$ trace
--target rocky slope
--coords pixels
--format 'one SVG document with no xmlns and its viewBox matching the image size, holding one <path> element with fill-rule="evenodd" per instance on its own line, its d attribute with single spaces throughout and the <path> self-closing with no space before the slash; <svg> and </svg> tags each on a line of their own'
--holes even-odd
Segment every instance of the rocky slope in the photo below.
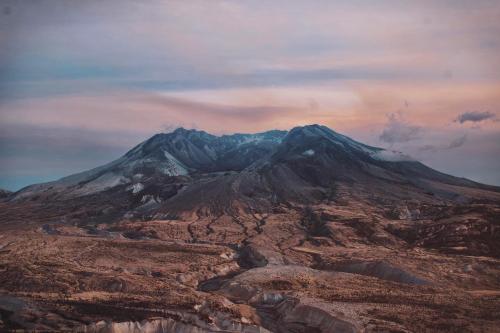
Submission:
<svg viewBox="0 0 500 333">
<path fill-rule="evenodd" d="M 322 126 L 313 125 L 295 128 L 288 132 L 275 131 L 217 137 L 204 132 L 181 129 L 152 137 L 110 164 L 50 183 L 30 186 L 0 200 L 0 328 L 54 331 L 115 332 L 495 332 L 500 322 L 500 252 L 500 189 L 440 173 L 400 153 L 365 145 Z"/>
<path fill-rule="evenodd" d="M 0 199 L 2 199 L 6 198 L 12 194 L 12 192 L 8 190 L 2 189 L 0 187 Z"/>
</svg>

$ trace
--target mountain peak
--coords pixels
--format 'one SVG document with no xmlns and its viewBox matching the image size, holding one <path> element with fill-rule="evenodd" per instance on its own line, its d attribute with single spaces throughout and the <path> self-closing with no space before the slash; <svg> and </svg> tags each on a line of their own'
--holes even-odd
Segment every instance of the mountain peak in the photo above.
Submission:
<svg viewBox="0 0 500 333">
<path fill-rule="evenodd" d="M 181 126 L 173 130 L 171 133 L 183 134 L 186 133 L 198 132 L 198 130 L 194 129 L 188 129 Z"/>
<path fill-rule="evenodd" d="M 204 131 L 195 129 L 187 129 L 183 127 L 179 127 L 177 128 L 170 133 L 174 134 L 183 135 L 196 134 L 194 133 L 208 135 L 208 133 Z"/>
<path fill-rule="evenodd" d="M 172 133 L 184 133 L 192 130 L 188 129 L 187 129 L 181 126 L 182 127 L 178 127 L 171 132 Z"/>
<path fill-rule="evenodd" d="M 343 136 L 336 132 L 332 130 L 328 127 L 323 125 L 316 124 L 312 124 L 310 125 L 298 126 L 291 129 L 289 133 L 290 136 L 293 136 L 298 135 L 311 137 L 314 136 L 319 136 L 332 138 L 334 136 Z"/>
<path fill-rule="evenodd" d="M 322 125 L 316 124 L 310 124 L 306 125 L 293 127 L 290 131 L 290 132 L 299 131 L 313 131 L 311 132 L 322 130 L 323 128 L 327 128 L 327 127 Z"/>
<path fill-rule="evenodd" d="M 336 132 L 326 126 L 317 124 L 294 127 L 288 134 L 286 140 L 291 141 L 294 145 L 305 140 L 325 139 L 333 143 L 342 145 L 347 147 L 348 146 L 355 149 L 362 151 L 378 151 L 384 149 L 370 146 L 364 144 L 356 141 L 346 136 Z"/>
</svg>

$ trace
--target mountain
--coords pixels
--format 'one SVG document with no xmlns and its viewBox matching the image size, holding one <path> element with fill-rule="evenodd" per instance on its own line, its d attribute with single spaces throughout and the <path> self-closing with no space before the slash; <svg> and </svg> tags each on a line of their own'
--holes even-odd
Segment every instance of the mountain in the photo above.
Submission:
<svg viewBox="0 0 500 333">
<path fill-rule="evenodd" d="M 199 211 L 203 214 L 216 215 L 233 210 L 237 207 L 249 211 L 267 212 L 282 204 L 308 204 L 351 199 L 366 200 L 380 204 L 389 204 L 402 200 L 417 200 L 428 203 L 443 202 L 464 202 L 474 200 L 494 200 L 499 198 L 499 188 L 440 173 L 399 152 L 368 146 L 318 124 L 294 128 L 290 132 L 276 130 L 254 134 L 240 134 L 216 136 L 200 131 L 180 128 L 170 133 L 156 135 L 136 146 L 120 158 L 105 165 L 52 182 L 29 186 L 12 195 L 12 202 L 27 200 L 52 203 L 63 202 L 94 202 L 95 209 L 113 212 L 113 217 L 97 213 L 102 218 L 112 219 L 129 218 L 136 216 L 155 218 Z"/>
<path fill-rule="evenodd" d="M 181 129 L 156 135 L 134 147 L 122 157 L 103 166 L 49 183 L 32 185 L 0 198 L 0 331 L 21 330 L 101 332 L 258 332 L 262 333 L 399 332 L 495 332 L 500 325 L 497 314 L 500 304 L 500 188 L 441 173 L 399 152 L 365 145 L 324 126 L 310 125 L 283 131 L 215 136 L 202 131 Z"/>
</svg>

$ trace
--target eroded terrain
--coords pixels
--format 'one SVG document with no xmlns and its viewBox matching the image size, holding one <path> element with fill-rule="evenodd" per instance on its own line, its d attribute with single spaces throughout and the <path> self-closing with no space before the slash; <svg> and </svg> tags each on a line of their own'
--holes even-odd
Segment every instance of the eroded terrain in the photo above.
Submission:
<svg viewBox="0 0 500 333">
<path fill-rule="evenodd" d="M 345 202 L 337 205 L 291 206 L 276 207 L 272 213 L 262 214 L 243 212 L 212 217 L 194 214 L 175 220 L 130 221 L 108 224 L 85 225 L 43 222 L 18 225 L 3 223 L 0 240 L 0 310 L 3 329 L 71 330 L 91 332 L 373 332 L 498 332 L 500 313 L 499 207 L 491 204 L 420 206 L 410 203 L 397 207 L 380 208 L 360 202 Z"/>
</svg>

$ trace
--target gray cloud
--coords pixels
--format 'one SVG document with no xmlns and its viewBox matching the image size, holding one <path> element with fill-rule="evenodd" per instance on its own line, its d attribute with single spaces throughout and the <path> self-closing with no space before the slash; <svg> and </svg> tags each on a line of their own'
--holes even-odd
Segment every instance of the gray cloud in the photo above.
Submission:
<svg viewBox="0 0 500 333">
<path fill-rule="evenodd" d="M 464 145 L 467 140 L 467 136 L 465 133 L 464 135 L 455 139 L 451 142 L 450 143 L 446 148 L 448 149 L 452 149 L 460 147 Z"/>
<path fill-rule="evenodd" d="M 497 116 L 493 113 L 488 111 L 483 112 L 475 111 L 471 111 L 469 112 L 465 112 L 459 115 L 455 120 L 455 122 L 460 122 L 458 123 L 462 124 L 469 121 L 472 122 L 480 122 L 486 120 L 495 118 Z"/>
<path fill-rule="evenodd" d="M 420 152 L 434 152 L 438 150 L 438 149 L 439 148 L 434 145 L 433 145 L 430 144 L 419 147 L 418 150 Z"/>
<path fill-rule="evenodd" d="M 460 177 L 463 177 L 487 184 L 500 185 L 500 172 L 500 147 L 497 142 L 500 142 L 500 133 L 487 131 L 472 131 L 467 134 L 466 142 L 460 148 L 448 149 L 444 149 L 445 146 L 451 146 L 444 141 L 443 145 L 436 143 L 436 147 L 441 147 L 441 149 L 435 153 L 430 152 L 419 155 L 419 160 L 425 164 L 437 170 Z M 462 137 L 457 134 L 457 138 Z"/>
<path fill-rule="evenodd" d="M 78 93 L 83 90 L 102 91 L 107 87 L 131 87 L 148 90 L 194 90 L 198 89 L 249 86 L 296 85 L 336 80 L 369 79 L 436 79 L 441 77 L 442 68 L 454 54 L 457 47 L 464 48 L 463 36 L 467 36 L 466 58 L 475 59 L 478 52 L 492 70 L 476 72 L 470 63 L 457 63 L 458 68 L 448 69 L 460 78 L 496 77 L 498 45 L 495 41 L 498 34 L 498 6 L 493 6 L 491 1 L 473 1 L 475 16 L 468 13 L 471 6 L 462 2 L 444 6 L 438 2 L 411 2 L 380 1 L 373 3 L 318 1 L 279 1 L 262 3 L 250 1 L 233 2 L 215 1 L 209 4 L 202 1 L 147 1 L 121 0 L 76 2 L 61 0 L 19 1 L 3 0 L 5 14 L 0 21 L 0 43 L 0 99 Z M 444 24 L 423 24 L 419 19 L 422 15 L 432 21 Z M 416 19 L 401 21 L 408 15 Z M 396 29 L 400 34 L 386 33 Z"/>
<path fill-rule="evenodd" d="M 379 138 L 383 142 L 391 144 L 408 142 L 419 138 L 422 128 L 418 126 L 412 125 L 404 121 L 400 113 L 394 113 L 388 115 L 388 122 L 385 127 Z"/>
<path fill-rule="evenodd" d="M 467 135 L 465 134 L 461 136 L 454 139 L 449 143 L 447 144 L 443 144 L 439 145 L 429 144 L 419 147 L 418 150 L 420 152 L 429 152 L 433 153 L 437 152 L 441 152 L 445 150 L 450 150 L 458 148 L 463 146 L 467 140 Z"/>
</svg>

